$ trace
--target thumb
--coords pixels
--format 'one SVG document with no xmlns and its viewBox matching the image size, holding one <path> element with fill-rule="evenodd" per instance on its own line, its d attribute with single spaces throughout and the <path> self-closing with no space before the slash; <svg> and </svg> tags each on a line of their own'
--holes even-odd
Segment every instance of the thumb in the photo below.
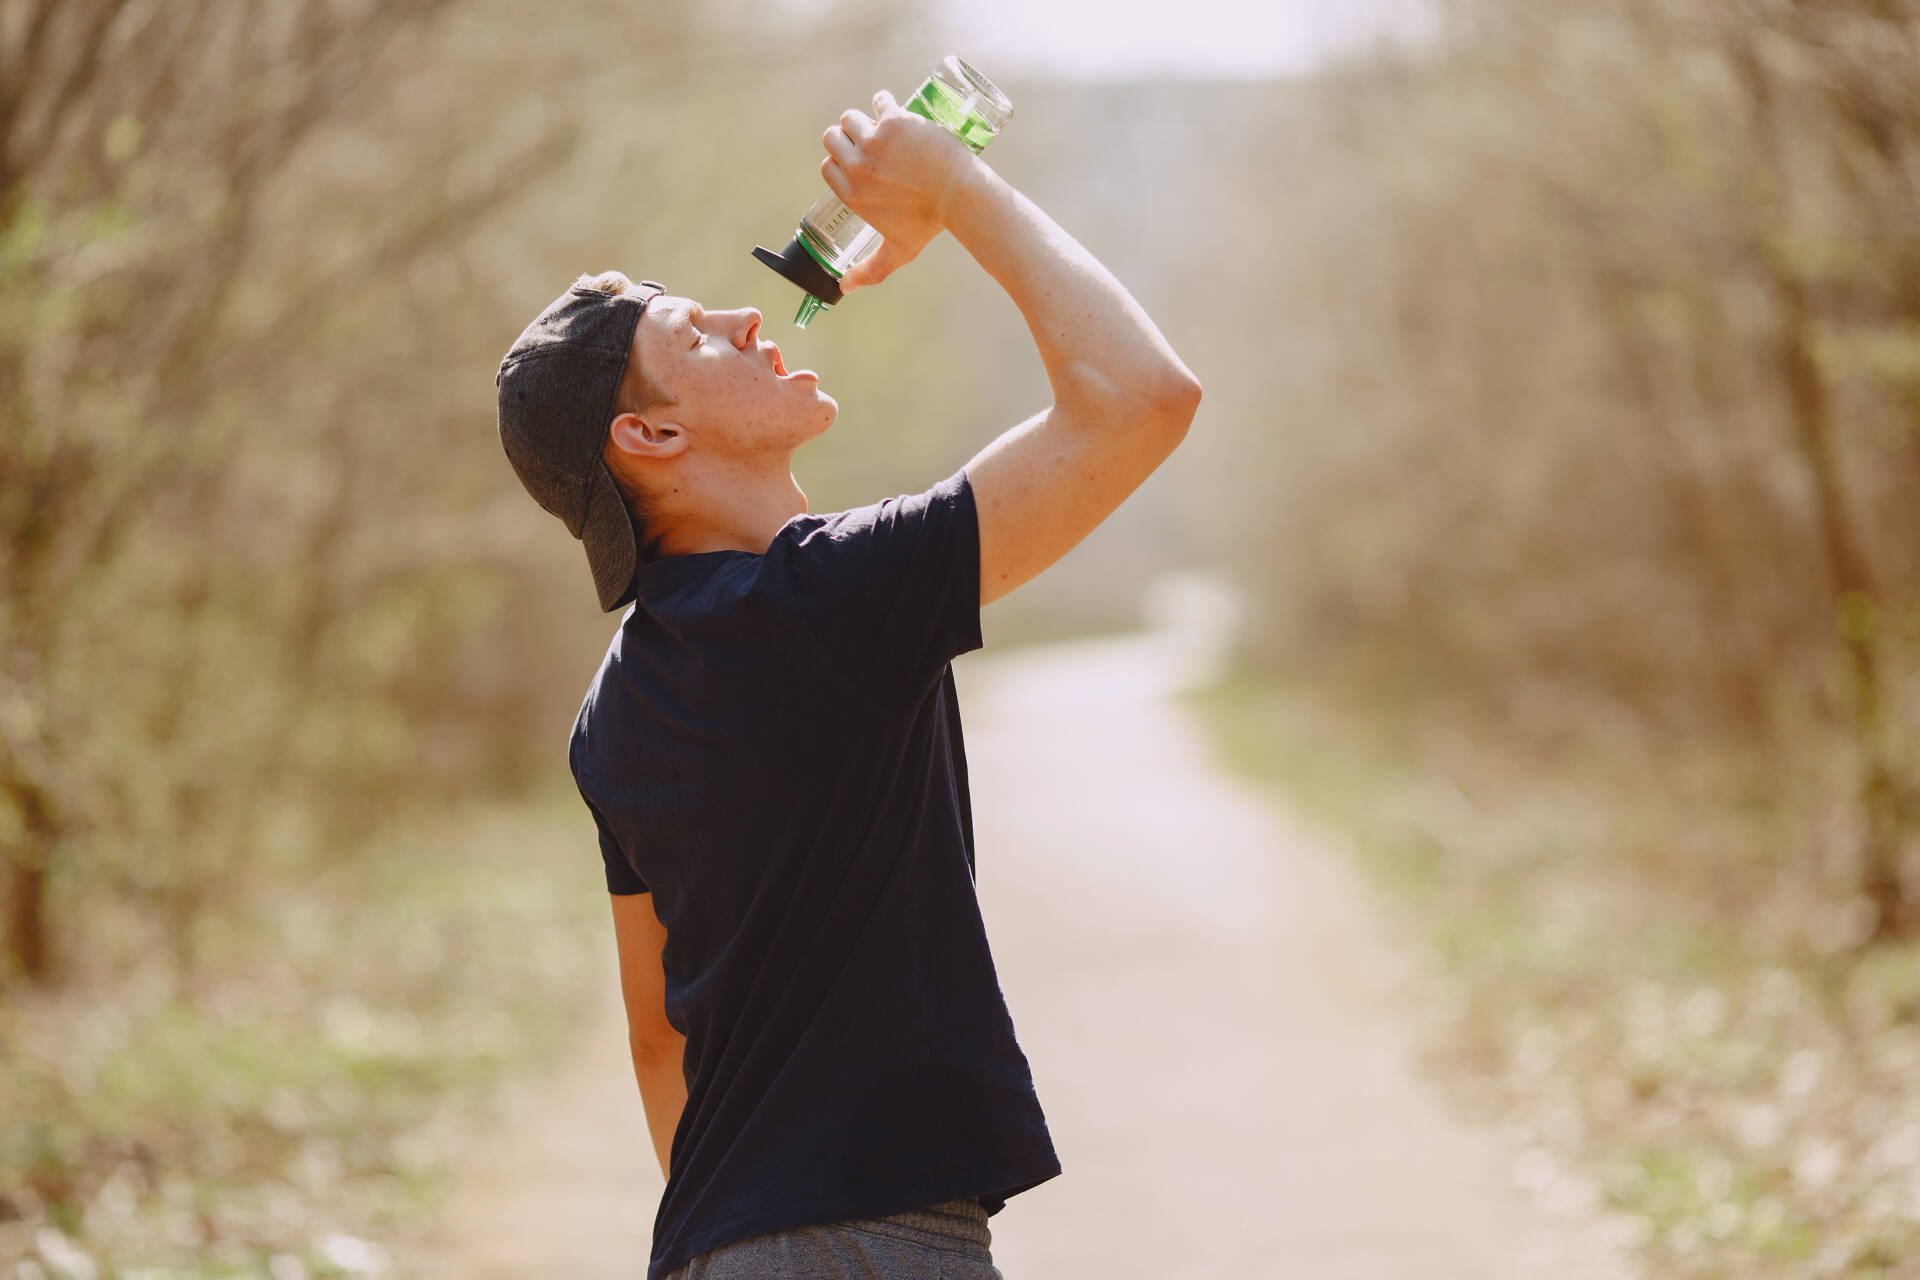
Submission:
<svg viewBox="0 0 1920 1280">
<path fill-rule="evenodd" d="M 876 249 L 848 270 L 839 281 L 843 293 L 883 281 L 900 267 L 911 261 L 915 254 L 897 247 L 892 240 L 883 239 Z"/>
</svg>

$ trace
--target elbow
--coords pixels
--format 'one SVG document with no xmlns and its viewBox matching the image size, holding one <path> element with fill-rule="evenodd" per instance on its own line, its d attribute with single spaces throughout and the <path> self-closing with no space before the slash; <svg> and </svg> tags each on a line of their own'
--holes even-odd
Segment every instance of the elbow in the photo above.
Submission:
<svg viewBox="0 0 1920 1280">
<path fill-rule="evenodd" d="M 1184 366 L 1176 362 L 1151 375 L 1137 374 L 1121 382 L 1095 372 L 1077 368 L 1070 379 L 1056 382 L 1056 402 L 1084 405 L 1095 418 L 1113 418 L 1162 428 L 1176 435 L 1183 435 L 1196 412 L 1201 398 L 1201 384 Z"/>
<path fill-rule="evenodd" d="M 636 1067 L 643 1071 L 670 1067 L 678 1071 L 682 1063 L 686 1044 L 685 1038 L 669 1025 L 656 1028 L 629 1032 L 629 1046 Z"/>
<path fill-rule="evenodd" d="M 1188 372 L 1183 372 L 1155 384 L 1146 394 L 1146 399 L 1151 406 L 1155 417 L 1165 421 L 1179 433 L 1183 435 L 1195 416 L 1202 398 L 1203 389 L 1198 379 Z"/>
</svg>

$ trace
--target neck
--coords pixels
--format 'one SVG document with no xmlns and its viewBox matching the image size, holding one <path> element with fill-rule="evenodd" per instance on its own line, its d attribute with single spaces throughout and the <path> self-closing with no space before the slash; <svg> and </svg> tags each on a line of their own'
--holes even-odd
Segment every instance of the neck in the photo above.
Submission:
<svg viewBox="0 0 1920 1280">
<path fill-rule="evenodd" d="M 806 495 L 787 466 L 775 474 L 717 476 L 675 494 L 677 510 L 662 501 L 664 530 L 659 540 L 657 554 L 660 558 L 734 549 L 763 555 L 781 528 L 794 516 L 808 511 Z"/>
</svg>

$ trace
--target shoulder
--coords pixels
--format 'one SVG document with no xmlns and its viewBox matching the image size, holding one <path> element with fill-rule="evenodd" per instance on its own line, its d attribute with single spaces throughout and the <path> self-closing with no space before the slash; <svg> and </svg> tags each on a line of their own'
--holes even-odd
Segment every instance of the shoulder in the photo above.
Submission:
<svg viewBox="0 0 1920 1280">
<path fill-rule="evenodd" d="M 825 513 L 804 513 L 791 519 L 777 535 L 766 558 L 774 567 L 795 566 L 802 572 L 880 570 L 904 563 L 922 553 L 927 543 L 957 532 L 973 513 L 973 492 L 964 466 L 922 491 L 897 493 L 859 506 Z"/>
<path fill-rule="evenodd" d="M 863 505 L 828 513 L 808 513 L 789 523 L 796 544 L 804 544 L 822 537 L 836 540 L 861 533 L 892 521 L 921 517 L 935 510 L 955 507 L 971 500 L 971 487 L 964 466 L 929 487 L 915 492 L 903 492 L 881 498 Z"/>
<path fill-rule="evenodd" d="M 631 608 L 622 618 L 621 626 L 615 630 L 598 665 L 590 677 L 570 729 L 568 744 L 569 767 L 578 783 L 589 769 L 592 751 L 598 737 L 598 722 L 603 720 L 604 693 L 609 686 L 608 673 L 620 661 L 623 637 L 634 612 Z"/>
</svg>

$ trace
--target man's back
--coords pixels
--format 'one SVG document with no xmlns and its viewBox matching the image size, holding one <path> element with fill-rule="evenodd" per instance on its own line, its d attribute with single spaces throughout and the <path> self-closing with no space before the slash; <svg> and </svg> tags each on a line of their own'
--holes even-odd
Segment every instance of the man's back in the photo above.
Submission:
<svg viewBox="0 0 1920 1280">
<path fill-rule="evenodd" d="M 616 896 L 648 892 L 665 932 L 666 1016 L 686 1039 L 687 1103 L 673 1138 L 669 1183 L 657 1214 L 650 1280 L 729 1240 L 811 1223 L 873 1217 L 977 1195 L 990 1211 L 1061 1171 L 995 972 L 973 887 L 974 855 L 964 750 L 950 659 L 980 646 L 979 516 L 964 468 L 926 491 L 835 514 L 792 518 L 762 555 L 733 550 L 672 557 L 641 566 L 638 604 L 626 615 L 580 710 L 570 755 L 577 782 L 600 826 L 607 886 Z"/>
</svg>

